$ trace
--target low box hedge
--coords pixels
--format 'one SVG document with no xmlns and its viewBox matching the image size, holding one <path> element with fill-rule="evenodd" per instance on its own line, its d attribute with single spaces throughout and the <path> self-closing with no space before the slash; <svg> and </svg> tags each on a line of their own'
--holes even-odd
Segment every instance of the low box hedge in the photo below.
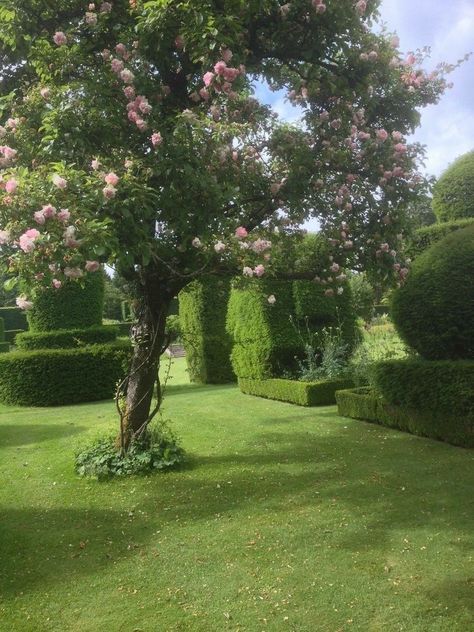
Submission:
<svg viewBox="0 0 474 632">
<path fill-rule="evenodd" d="M 125 375 L 131 356 L 131 343 L 118 342 L 113 344 L 92 346 L 79 349 L 20 351 L 0 355 L 0 401 L 4 404 L 26 406 L 56 406 L 109 399 L 114 395 L 117 382 Z"/>
<path fill-rule="evenodd" d="M 81 329 L 59 330 L 39 333 L 29 332 L 19 333 L 16 337 L 15 342 L 19 350 L 29 351 L 41 349 L 57 349 L 76 348 L 94 344 L 103 344 L 115 341 L 119 331 L 117 327 L 103 326 L 99 326 L 86 329 Z"/>
<path fill-rule="evenodd" d="M 336 398 L 339 415 L 347 417 L 371 422 L 417 435 L 435 439 L 466 448 L 474 448 L 474 418 L 468 416 L 454 417 L 438 411 L 424 411 L 404 408 L 388 403 L 380 394 L 368 387 L 336 391 Z"/>
<path fill-rule="evenodd" d="M 290 403 L 302 406 L 317 406 L 330 405 L 335 403 L 335 394 L 337 390 L 350 388 L 353 384 L 352 380 L 344 379 L 323 380 L 315 382 L 307 382 L 284 379 L 255 380 L 240 378 L 239 383 L 240 390 L 246 394 L 267 398 Z"/>
<path fill-rule="evenodd" d="M 408 409 L 426 412 L 437 412 L 456 417 L 466 417 L 474 418 L 474 360 L 426 360 L 418 358 L 414 359 L 390 360 L 377 363 L 374 367 L 374 382 L 376 389 L 388 403 Z"/>
</svg>

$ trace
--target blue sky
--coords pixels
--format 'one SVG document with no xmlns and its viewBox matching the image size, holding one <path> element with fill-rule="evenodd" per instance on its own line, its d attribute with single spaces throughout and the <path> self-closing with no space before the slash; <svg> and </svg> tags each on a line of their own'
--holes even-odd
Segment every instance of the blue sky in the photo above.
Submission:
<svg viewBox="0 0 474 632">
<path fill-rule="evenodd" d="M 401 38 L 400 50 L 406 52 L 427 46 L 431 47 L 431 59 L 426 62 L 427 69 L 433 68 L 440 62 L 445 61 L 451 63 L 455 62 L 469 52 L 474 51 L 474 0 L 383 0 L 381 7 L 381 14 L 390 31 L 395 30 Z M 458 155 L 474 149 L 474 55 L 449 77 L 454 83 L 453 89 L 447 91 L 440 102 L 423 110 L 421 126 L 411 138 L 427 146 L 426 167 L 426 174 L 438 176 Z M 292 120 L 298 118 L 298 110 L 292 106 L 279 94 L 273 94 L 266 90 L 258 89 L 259 97 L 271 103 L 276 111 L 284 118 Z"/>
</svg>

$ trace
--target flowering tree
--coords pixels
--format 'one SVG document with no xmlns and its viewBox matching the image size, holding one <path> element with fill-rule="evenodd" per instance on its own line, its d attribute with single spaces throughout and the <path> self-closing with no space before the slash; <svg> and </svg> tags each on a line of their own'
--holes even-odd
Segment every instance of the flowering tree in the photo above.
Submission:
<svg viewBox="0 0 474 632">
<path fill-rule="evenodd" d="M 134 290 L 137 319 L 132 370 L 125 384 L 124 443 L 147 428 L 160 354 L 166 344 L 165 321 L 170 299 L 193 278 L 225 271 L 254 277 L 270 273 L 272 245 L 310 216 L 318 217 L 332 247 L 325 272 L 315 280 L 326 285 L 327 294 L 339 291 L 345 267 L 365 266 L 400 281 L 408 272 L 399 248 L 405 209 L 427 185 L 416 169 L 423 149 L 404 140 L 419 122 L 418 108 L 437 101 L 446 86 L 444 75 L 453 68 L 443 65 L 428 75 L 421 69 L 423 53 L 400 54 L 397 36 L 370 28 L 377 16 L 378 0 L 296 0 L 286 3 L 276 0 L 122 0 L 85 4 L 80 0 L 3 0 L 0 10 L 0 126 L 1 146 L 0 234 L 1 254 L 11 275 L 23 278 L 31 290 L 18 301 L 26 309 L 40 286 L 58 287 L 68 278 L 79 278 L 98 269 L 101 261 L 113 265 Z M 288 125 L 254 97 L 254 85 L 262 80 L 302 108 L 302 124 Z"/>
</svg>

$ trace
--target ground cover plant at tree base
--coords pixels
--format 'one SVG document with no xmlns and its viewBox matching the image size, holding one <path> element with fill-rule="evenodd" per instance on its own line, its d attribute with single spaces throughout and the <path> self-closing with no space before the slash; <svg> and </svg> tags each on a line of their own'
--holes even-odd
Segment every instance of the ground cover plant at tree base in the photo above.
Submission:
<svg viewBox="0 0 474 632">
<path fill-rule="evenodd" d="M 118 630 L 213 632 L 276 630 L 346 630 L 432 632 L 466 632 L 472 623 L 472 563 L 469 557 L 472 540 L 474 470 L 470 451 L 375 425 L 338 417 L 334 408 L 306 408 L 243 395 L 236 385 L 210 386 L 185 384 L 185 361 L 181 358 L 173 367 L 164 409 L 189 456 L 188 468 L 158 477 L 135 477 L 96 484 L 76 476 L 72 463 L 76 447 L 113 432 L 116 425 L 113 403 L 103 403 L 51 409 L 0 408 L 0 461 L 2 518 L 0 522 L 1 592 L 0 614 L 2 630 L 28 632 L 107 632 Z"/>
<path fill-rule="evenodd" d="M 30 308 L 40 285 L 57 288 L 70 278 L 81 280 L 98 271 L 100 262 L 110 262 L 126 281 L 134 295 L 134 353 L 129 378 L 123 382 L 122 439 L 123 448 L 149 424 L 159 356 L 167 345 L 165 323 L 171 301 L 186 284 L 204 274 L 227 273 L 257 278 L 270 273 L 273 254 L 286 244 L 286 236 L 312 214 L 318 216 L 331 247 L 318 281 L 329 295 L 340 291 L 346 268 L 369 268 L 380 280 L 400 282 L 408 273 L 402 247 L 405 208 L 427 190 L 417 167 L 423 149 L 404 140 L 420 122 L 419 108 L 437 102 L 446 87 L 446 74 L 455 67 L 442 64 L 429 74 L 422 69 L 423 52 L 401 53 L 397 36 L 374 26 L 379 1 L 345 0 L 328 3 L 307 0 L 250 2 L 219 1 L 167 2 L 120 1 L 95 5 L 79 0 L 61 0 L 53 4 L 44 0 L 3 0 L 0 16 L 0 84 L 2 186 L 0 193 L 0 249 L 13 278 L 19 275 L 31 288 L 17 299 L 22 308 Z M 283 123 L 253 96 L 253 83 L 262 79 L 303 108 L 303 125 L 295 126 Z"/>
</svg>

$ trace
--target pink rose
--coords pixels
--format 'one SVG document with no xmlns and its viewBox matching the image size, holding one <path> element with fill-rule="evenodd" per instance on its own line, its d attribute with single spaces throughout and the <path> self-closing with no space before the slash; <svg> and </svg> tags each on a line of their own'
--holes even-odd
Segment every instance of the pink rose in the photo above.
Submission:
<svg viewBox="0 0 474 632">
<path fill-rule="evenodd" d="M 35 212 L 33 217 L 37 224 L 42 225 L 45 223 L 46 219 L 44 215 L 43 211 L 38 211 L 36 212 Z"/>
<path fill-rule="evenodd" d="M 53 184 L 60 189 L 63 190 L 67 188 L 67 180 L 57 174 L 53 175 L 52 180 Z"/>
<path fill-rule="evenodd" d="M 43 206 L 41 211 L 46 219 L 48 219 L 56 215 L 56 208 L 50 204 Z"/>
<path fill-rule="evenodd" d="M 0 230 L 0 245 L 4 245 L 8 243 L 10 239 L 10 235 L 9 231 L 5 230 Z"/>
<path fill-rule="evenodd" d="M 80 268 L 76 267 L 65 267 L 64 271 L 64 275 L 69 278 L 80 278 L 83 276 L 83 272 Z"/>
<path fill-rule="evenodd" d="M 241 226 L 237 228 L 235 232 L 235 236 L 239 239 L 242 239 L 248 236 L 248 232 L 246 228 L 242 226 Z"/>
<path fill-rule="evenodd" d="M 56 289 L 60 289 L 62 285 L 62 283 L 61 281 L 57 279 L 53 279 L 52 284 L 52 286 Z"/>
<path fill-rule="evenodd" d="M 203 99 L 205 101 L 209 100 L 210 96 L 210 94 L 208 90 L 204 88 L 203 88 L 199 90 L 199 94 L 202 100 Z"/>
<path fill-rule="evenodd" d="M 120 72 L 120 77 L 124 83 L 130 84 L 134 82 L 135 77 L 133 73 L 128 69 L 125 69 Z"/>
<path fill-rule="evenodd" d="M 53 39 L 54 43 L 58 46 L 61 46 L 67 43 L 67 38 L 63 31 L 59 31 L 54 34 Z"/>
<path fill-rule="evenodd" d="M 273 295 L 269 295 L 267 299 L 268 303 L 272 305 L 275 304 L 276 301 L 276 297 L 272 294 Z"/>
<path fill-rule="evenodd" d="M 69 221 L 70 217 L 70 213 L 68 209 L 61 209 L 57 215 L 57 219 L 62 222 L 65 223 Z"/>
<path fill-rule="evenodd" d="M 113 58 L 111 62 L 111 68 L 114 73 L 118 74 L 124 69 L 124 65 L 122 61 L 116 58 Z"/>
<path fill-rule="evenodd" d="M 91 261 L 87 260 L 85 266 L 86 271 L 92 273 L 98 271 L 100 267 L 100 263 L 97 261 Z"/>
<path fill-rule="evenodd" d="M 133 86 L 127 86 L 125 87 L 124 87 L 123 91 L 126 97 L 126 98 L 130 100 L 135 98 L 135 90 Z"/>
<path fill-rule="evenodd" d="M 324 293 L 326 297 L 333 297 L 334 295 L 334 290 L 332 289 L 326 289 Z"/>
<path fill-rule="evenodd" d="M 254 274 L 258 277 L 260 277 L 264 275 L 265 271 L 265 268 L 261 263 L 254 268 Z"/>
<path fill-rule="evenodd" d="M 392 133 L 392 137 L 395 142 L 400 142 L 403 138 L 403 136 L 401 132 L 397 131 L 393 131 Z"/>
<path fill-rule="evenodd" d="M 377 139 L 383 142 L 384 142 L 387 140 L 388 136 L 388 132 L 384 129 L 380 129 L 376 131 L 376 135 Z"/>
<path fill-rule="evenodd" d="M 23 295 L 16 298 L 16 304 L 20 309 L 24 310 L 28 310 L 32 308 L 33 307 L 33 303 L 27 299 L 24 295 Z"/>
<path fill-rule="evenodd" d="M 407 150 L 407 146 L 402 143 L 399 143 L 394 146 L 394 148 L 395 152 L 400 153 L 405 153 Z"/>
<path fill-rule="evenodd" d="M 203 79 L 205 86 L 208 87 L 212 84 L 213 80 L 214 80 L 215 74 L 209 71 L 204 74 Z"/>
<path fill-rule="evenodd" d="M 14 194 L 18 186 L 18 182 L 13 178 L 11 179 L 10 179 L 6 182 L 5 189 L 8 194 Z"/>
<path fill-rule="evenodd" d="M 156 132 L 152 134 L 151 139 L 151 140 L 153 147 L 156 147 L 162 144 L 163 140 L 162 136 L 160 132 Z"/>
<path fill-rule="evenodd" d="M 91 26 L 95 26 L 97 23 L 97 14 L 94 12 L 86 12 L 85 17 L 85 23 Z"/>
<path fill-rule="evenodd" d="M 193 237 L 192 243 L 191 241 L 193 247 L 195 248 L 199 248 L 203 245 L 202 244 L 201 240 L 197 237 L 195 237 L 194 239 Z"/>
<path fill-rule="evenodd" d="M 252 277 L 254 273 L 254 272 L 251 267 L 245 266 L 243 269 L 243 275 L 248 277 Z"/>
<path fill-rule="evenodd" d="M 91 168 L 96 171 L 100 168 L 101 164 L 98 159 L 93 159 L 91 162 Z"/>
<path fill-rule="evenodd" d="M 118 55 L 122 56 L 126 55 L 127 51 L 126 45 L 122 43 L 118 43 L 115 47 L 115 50 Z"/>
<path fill-rule="evenodd" d="M 367 3 L 366 0 L 359 0 L 356 4 L 355 6 L 356 10 L 359 14 L 360 15 L 364 15 L 366 11 L 367 7 Z"/>
<path fill-rule="evenodd" d="M 107 185 L 115 186 L 117 185 L 119 181 L 119 177 L 113 172 L 109 172 L 105 177 L 104 179 Z"/>
<path fill-rule="evenodd" d="M 214 245 L 214 249 L 216 253 L 220 253 L 224 251 L 226 249 L 226 245 L 221 241 L 219 241 Z"/>
<path fill-rule="evenodd" d="M 50 96 L 50 89 L 46 87 L 45 87 L 40 90 L 40 92 L 41 96 L 46 100 L 48 100 Z"/>
<path fill-rule="evenodd" d="M 225 61 L 221 60 L 215 64 L 214 69 L 215 74 L 222 76 L 224 75 L 225 70 L 227 67 L 227 65 Z"/>
<path fill-rule="evenodd" d="M 107 186 L 103 188 L 103 194 L 105 199 L 112 199 L 116 196 L 117 190 L 117 189 L 110 185 L 107 185 Z"/>
</svg>

